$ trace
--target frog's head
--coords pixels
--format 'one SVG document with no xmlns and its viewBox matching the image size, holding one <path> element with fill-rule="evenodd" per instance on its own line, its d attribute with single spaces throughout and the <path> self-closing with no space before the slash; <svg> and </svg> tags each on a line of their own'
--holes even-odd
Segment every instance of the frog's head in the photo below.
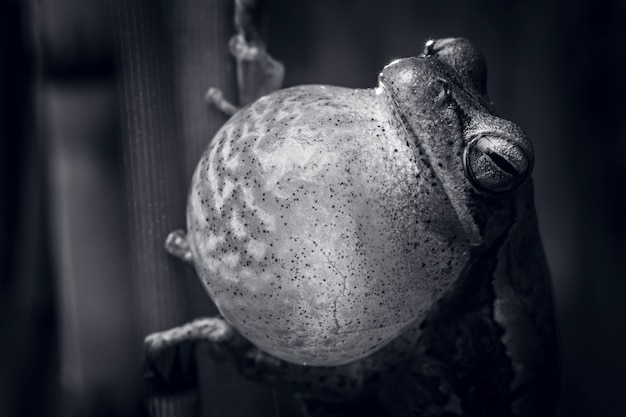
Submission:
<svg viewBox="0 0 626 417">
<path fill-rule="evenodd" d="M 417 57 L 396 60 L 385 67 L 379 76 L 378 92 L 385 95 L 394 115 L 410 142 L 414 144 L 421 166 L 438 178 L 464 229 L 472 246 L 484 245 L 501 233 L 510 220 L 514 194 L 529 176 L 533 166 L 533 150 L 523 131 L 511 122 L 495 116 L 486 91 L 486 65 L 481 53 L 466 39 L 452 38 L 426 42 L 424 54 Z"/>
</svg>

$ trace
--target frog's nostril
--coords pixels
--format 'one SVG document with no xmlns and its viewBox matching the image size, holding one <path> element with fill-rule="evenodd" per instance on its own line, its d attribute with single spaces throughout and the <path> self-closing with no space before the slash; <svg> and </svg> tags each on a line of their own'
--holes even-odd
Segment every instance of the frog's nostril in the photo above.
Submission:
<svg viewBox="0 0 626 417">
<path fill-rule="evenodd" d="M 474 187 L 479 191 L 491 194 L 497 194 L 511 191 L 521 184 L 529 174 L 531 161 L 522 148 L 513 142 L 500 136 L 482 135 L 471 140 L 465 149 L 463 161 L 466 175 Z"/>
<path fill-rule="evenodd" d="M 427 56 L 432 55 L 438 53 L 450 45 L 456 42 L 465 41 L 460 38 L 446 38 L 444 39 L 440 39 L 434 40 L 432 39 L 427 41 L 424 46 L 424 50 L 423 54 Z"/>
</svg>

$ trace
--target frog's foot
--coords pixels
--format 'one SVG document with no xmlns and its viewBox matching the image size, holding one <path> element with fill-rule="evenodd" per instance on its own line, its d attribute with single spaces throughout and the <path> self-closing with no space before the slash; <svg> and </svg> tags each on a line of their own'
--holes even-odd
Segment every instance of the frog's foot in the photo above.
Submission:
<svg viewBox="0 0 626 417">
<path fill-rule="evenodd" d="M 206 318 L 198 319 L 184 325 L 161 332 L 151 334 L 147 336 L 144 342 L 144 349 L 148 358 L 155 358 L 167 350 L 179 347 L 185 344 L 200 342 L 208 342 L 218 347 L 234 349 L 240 350 L 248 344 L 226 321 L 219 317 Z"/>
<path fill-rule="evenodd" d="M 243 346 L 247 347 L 248 343 L 232 329 L 232 327 L 219 317 L 199 319 L 185 325 L 161 332 L 151 334 L 144 340 L 144 349 L 146 356 L 144 368 L 144 377 L 151 392 L 166 395 L 193 390 L 197 387 L 197 369 L 195 352 L 196 342 L 208 342 L 211 349 L 216 356 L 222 356 L 219 348 L 228 347 L 228 352 L 241 350 Z"/>
<path fill-rule="evenodd" d="M 207 103 L 217 108 L 218 110 L 229 116 L 233 115 L 240 109 L 225 99 L 221 90 L 217 88 L 212 87 L 208 89 L 208 90 L 204 98 Z"/>
<path fill-rule="evenodd" d="M 265 95 L 277 90 L 282 87 L 284 76 L 284 65 L 270 56 L 261 40 L 258 38 L 248 42 L 242 32 L 231 38 L 229 45 L 230 51 L 237 61 L 237 73 L 239 92 L 239 101 L 241 105 L 246 105 Z"/>
<path fill-rule="evenodd" d="M 258 25 L 261 20 L 262 12 L 261 2 L 252 0 L 235 0 L 235 17 L 234 21 L 237 33 L 229 42 L 230 51 L 237 61 L 237 75 L 239 99 L 239 104 L 244 106 L 253 102 L 263 96 L 281 88 L 284 76 L 284 65 L 270 56 L 259 34 Z"/>
<path fill-rule="evenodd" d="M 165 244 L 165 248 L 168 253 L 184 261 L 189 263 L 193 263 L 193 256 L 191 251 L 187 240 L 186 233 L 182 230 L 175 230 L 169 234 L 166 240 Z"/>
<path fill-rule="evenodd" d="M 350 400 L 357 396 L 363 391 L 365 378 L 360 368 L 349 365 L 334 367 L 310 367 L 287 362 L 260 350 L 241 335 L 221 317 L 199 319 L 172 329 L 149 335 L 145 340 L 144 344 L 147 360 L 148 375 L 154 380 L 156 376 L 168 382 L 172 375 L 188 375 L 195 366 L 189 365 L 194 361 L 192 353 L 196 343 L 207 343 L 210 354 L 219 360 L 229 360 L 237 366 L 241 374 L 252 380 L 274 387 L 290 390 L 320 399 L 329 399 L 333 401 Z M 182 386 L 189 386 L 190 382 L 184 382 Z"/>
<path fill-rule="evenodd" d="M 237 64 L 237 78 L 238 102 L 240 106 L 248 105 L 263 96 L 281 88 L 284 77 L 284 65 L 270 56 L 258 33 L 256 26 L 260 15 L 260 8 L 258 2 L 245 0 L 236 0 L 235 5 L 235 24 L 237 32 L 229 41 L 229 51 L 236 60 Z M 222 91 L 217 88 L 210 87 L 205 96 L 205 101 L 227 115 L 232 116 L 240 109 L 225 99 Z"/>
</svg>

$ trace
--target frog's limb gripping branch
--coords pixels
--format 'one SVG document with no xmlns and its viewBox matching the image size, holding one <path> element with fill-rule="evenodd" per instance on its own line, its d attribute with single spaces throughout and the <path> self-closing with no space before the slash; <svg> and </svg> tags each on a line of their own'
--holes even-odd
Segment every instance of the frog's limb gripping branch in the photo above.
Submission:
<svg viewBox="0 0 626 417">
<path fill-rule="evenodd" d="M 253 102 L 258 98 L 281 88 L 284 77 L 284 66 L 278 61 L 271 57 L 267 51 L 266 47 L 258 33 L 257 27 L 261 13 L 260 0 L 235 0 L 235 26 L 237 33 L 230 39 L 229 46 L 230 52 L 237 61 L 237 73 L 239 106 L 244 106 Z M 205 95 L 205 100 L 230 117 L 240 109 L 227 101 L 219 89 L 211 87 Z"/>
<path fill-rule="evenodd" d="M 144 342 L 144 349 L 148 357 L 154 358 L 167 349 L 173 348 L 185 343 L 192 343 L 202 341 L 209 342 L 216 345 L 221 345 L 239 350 L 248 344 L 227 322 L 217 316 L 210 318 L 206 318 L 198 319 L 184 325 L 161 332 L 151 334 L 147 336 Z"/>
<path fill-rule="evenodd" d="M 169 234 L 166 240 L 165 244 L 165 248 L 168 253 L 186 262 L 191 263 L 193 262 L 193 257 L 187 240 L 186 233 L 182 230 L 175 230 Z"/>
<path fill-rule="evenodd" d="M 284 76 L 284 68 L 282 64 L 271 57 L 266 50 L 265 46 L 259 38 L 252 41 L 248 41 L 242 32 L 232 38 L 229 45 L 231 54 L 237 59 L 237 75 L 239 91 L 239 101 L 241 105 L 246 105 L 265 95 L 277 90 L 281 88 Z"/>
<path fill-rule="evenodd" d="M 364 375 L 352 366 L 330 367 L 313 367 L 294 364 L 279 359 L 258 349 L 236 331 L 223 319 L 219 317 L 199 319 L 175 328 L 149 335 L 145 340 L 144 345 L 149 368 L 155 368 L 157 374 L 166 376 L 175 373 L 173 363 L 179 364 L 189 362 L 187 358 L 195 343 L 208 343 L 212 354 L 221 359 L 227 358 L 234 362 L 244 376 L 261 383 L 307 393 L 318 398 L 339 399 L 352 399 L 363 391 Z M 339 380 L 343 381 L 342 389 L 337 389 Z"/>
<path fill-rule="evenodd" d="M 144 348 L 146 360 L 144 367 L 144 375 L 150 391 L 167 395 L 192 389 L 197 385 L 197 368 L 195 360 L 195 344 L 199 341 L 210 341 L 212 346 L 234 344 L 238 337 L 229 325 L 219 318 L 206 318 L 193 321 L 185 325 L 161 332 L 150 334 L 144 341 Z"/>
<path fill-rule="evenodd" d="M 262 0 L 235 0 L 235 27 L 238 33 L 230 40 L 230 51 L 237 61 L 237 73 L 239 92 L 239 104 L 243 106 L 251 103 L 262 96 L 268 94 L 281 88 L 284 76 L 284 67 L 281 63 L 270 56 L 261 38 L 257 29 L 262 16 Z"/>
</svg>

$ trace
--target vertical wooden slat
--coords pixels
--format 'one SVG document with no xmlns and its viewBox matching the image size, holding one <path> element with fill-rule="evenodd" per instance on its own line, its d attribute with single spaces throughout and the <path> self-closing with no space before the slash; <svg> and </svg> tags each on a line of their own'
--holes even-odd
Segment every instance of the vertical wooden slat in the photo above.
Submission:
<svg viewBox="0 0 626 417">
<path fill-rule="evenodd" d="M 119 74 L 119 99 L 122 121 L 122 134 L 128 210 L 131 274 L 137 316 L 139 323 L 137 346 L 147 334 L 180 324 L 192 318 L 188 292 L 184 289 L 192 278 L 187 267 L 168 257 L 164 250 L 164 241 L 169 231 L 184 225 L 185 187 L 181 164 L 182 153 L 175 115 L 171 34 L 162 2 L 113 0 L 111 6 Z M 200 408 L 196 390 L 189 393 L 158 398 L 149 393 L 148 406 L 153 416 L 196 416 Z"/>
<path fill-rule="evenodd" d="M 200 1 L 196 0 L 182 0 L 171 4 L 173 44 L 174 84 L 176 99 L 176 113 L 180 128 L 179 142 L 184 151 L 183 174 L 185 181 L 190 181 L 192 173 L 202 153 L 215 133 L 228 118 L 204 102 L 204 95 L 209 87 L 219 87 L 228 99 L 234 100 L 236 96 L 235 63 L 228 51 L 228 41 L 233 34 L 233 0 Z"/>
<path fill-rule="evenodd" d="M 47 174 L 51 205 L 48 215 L 51 220 L 51 243 L 57 280 L 60 332 L 60 379 L 63 389 L 63 415 L 78 416 L 110 413 L 121 416 L 134 414 L 138 401 L 138 388 L 139 346 L 133 344 L 134 322 L 128 288 L 127 245 L 119 170 L 121 160 L 112 39 L 106 6 L 96 1 L 54 0 L 34 2 L 41 73 L 40 87 L 38 91 L 40 136 L 45 142 Z"/>
<path fill-rule="evenodd" d="M 134 329 L 130 295 L 127 288 L 128 276 L 126 257 L 126 244 L 119 185 L 114 171 L 116 167 L 101 150 L 110 139 L 108 126 L 115 118 L 115 97 L 108 84 L 92 85 L 87 91 L 81 87 L 49 85 L 42 91 L 42 105 L 46 110 L 42 121 L 48 143 L 49 180 L 52 197 L 53 247 L 59 279 L 58 286 L 60 303 L 62 380 L 66 393 L 67 415 L 90 415 L 102 400 L 108 402 L 117 415 L 129 415 L 133 410 L 133 395 L 137 394 L 137 383 L 132 379 L 139 369 L 138 346 L 133 345 L 132 335 Z"/>
<path fill-rule="evenodd" d="M 55 312 L 54 272 L 51 267 L 47 213 L 50 207 L 45 182 L 46 165 L 44 144 L 38 136 L 36 95 L 38 76 L 35 49 L 34 24 L 30 2 L 11 0 L 0 5 L 0 416 L 25 415 L 29 416 L 46 415 L 53 417 L 59 415 L 58 404 L 57 318 Z"/>
<path fill-rule="evenodd" d="M 180 174 L 179 163 L 181 150 L 177 145 L 177 134 L 174 115 L 171 60 L 169 42 L 159 3 L 114 1 L 114 21 L 117 37 L 121 75 L 120 101 L 122 113 L 122 133 L 124 140 L 124 156 L 130 229 L 131 259 L 133 279 L 136 284 L 137 306 L 141 321 L 141 332 L 145 334 L 180 323 L 190 317 L 184 289 L 184 268 L 164 254 L 163 243 L 168 232 L 173 226 L 182 224 L 185 200 L 184 184 Z"/>
</svg>

